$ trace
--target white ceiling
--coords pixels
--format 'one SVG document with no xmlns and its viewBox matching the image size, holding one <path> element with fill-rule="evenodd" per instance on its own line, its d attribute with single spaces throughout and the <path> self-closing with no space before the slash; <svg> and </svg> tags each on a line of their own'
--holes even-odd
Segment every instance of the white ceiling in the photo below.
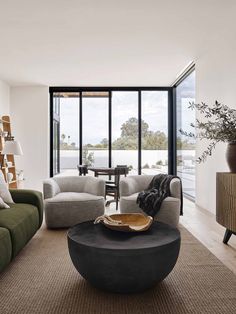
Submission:
<svg viewBox="0 0 236 314">
<path fill-rule="evenodd" d="M 209 48 L 221 43 L 221 38 L 228 36 L 235 39 L 235 24 L 236 0 L 161 0 L 51 0 L 0 0 L 0 78 L 12 85 L 40 85 L 63 86 L 162 86 L 170 85 L 175 79 L 177 75 L 189 61 L 195 60 Z"/>
</svg>

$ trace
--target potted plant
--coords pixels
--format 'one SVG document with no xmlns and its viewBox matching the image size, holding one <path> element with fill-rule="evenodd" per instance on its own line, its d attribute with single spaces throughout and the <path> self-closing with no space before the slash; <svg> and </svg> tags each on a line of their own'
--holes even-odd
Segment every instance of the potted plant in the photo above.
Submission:
<svg viewBox="0 0 236 314">
<path fill-rule="evenodd" d="M 200 112 L 205 118 L 203 122 L 196 118 L 196 123 L 190 125 L 196 130 L 196 134 L 191 132 L 187 132 L 181 129 L 179 130 L 181 134 L 193 138 L 197 138 L 201 140 L 206 139 L 210 141 L 210 143 L 204 152 L 197 159 L 198 163 L 204 162 L 207 158 L 207 157 L 212 155 L 212 152 L 215 147 L 217 143 L 222 142 L 228 143 L 226 154 L 226 159 L 231 172 L 236 173 L 236 110 L 232 109 L 227 106 L 215 101 L 213 107 L 210 107 L 204 103 L 196 104 L 191 102 L 189 108 L 194 109 Z"/>
</svg>

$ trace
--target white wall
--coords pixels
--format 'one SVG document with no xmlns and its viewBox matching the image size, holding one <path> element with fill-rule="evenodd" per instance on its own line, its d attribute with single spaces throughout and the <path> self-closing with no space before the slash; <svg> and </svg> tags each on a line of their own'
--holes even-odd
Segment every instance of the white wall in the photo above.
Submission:
<svg viewBox="0 0 236 314">
<path fill-rule="evenodd" d="M 10 114 L 12 119 L 13 133 L 17 139 L 21 142 L 24 156 L 16 157 L 17 169 L 23 169 L 26 176 L 25 187 L 33 188 L 42 190 L 42 182 L 49 174 L 49 110 L 48 87 L 11 87 L 11 99 Z M 221 44 L 199 57 L 196 61 L 196 100 L 205 102 L 211 105 L 216 100 L 224 103 L 231 107 L 236 109 L 236 69 L 235 54 L 236 48 L 232 40 L 225 39 Z M 200 206 L 215 213 L 215 182 L 216 172 L 221 171 L 229 171 L 225 159 L 225 154 L 226 144 L 219 144 L 211 157 L 203 164 L 197 165 L 196 178 L 196 203 Z M 0 82 L 0 113 L 8 114 L 9 109 L 9 87 L 4 83 Z M 199 142 L 197 145 L 197 154 L 199 155 L 206 147 L 207 143 Z"/>
<path fill-rule="evenodd" d="M 9 85 L 4 82 L 0 80 L 0 116 L 7 115 L 9 115 L 10 107 L 10 89 Z"/>
<path fill-rule="evenodd" d="M 12 123 L 12 133 L 16 139 L 20 141 L 24 155 L 15 157 L 17 169 L 24 169 L 25 178 L 24 187 L 33 189 L 42 190 L 42 182 L 49 174 L 49 96 L 48 87 L 34 87 L 30 86 L 28 87 L 11 87 L 11 99 L 10 112 Z"/>
<path fill-rule="evenodd" d="M 236 109 L 236 67 L 235 56 L 236 46 L 232 40 L 224 40 L 224 42 L 221 41 L 220 45 L 207 52 L 196 61 L 196 98 L 197 102 L 203 101 L 204 102 L 211 105 L 217 100 L 231 107 Z M 197 166 L 196 181 L 196 202 L 198 205 L 215 213 L 216 197 L 216 172 L 229 171 L 225 158 L 225 152 L 227 144 L 219 144 L 211 157 L 204 163 Z M 199 155 L 207 146 L 207 142 L 198 142 L 197 147 L 197 154 Z"/>
</svg>

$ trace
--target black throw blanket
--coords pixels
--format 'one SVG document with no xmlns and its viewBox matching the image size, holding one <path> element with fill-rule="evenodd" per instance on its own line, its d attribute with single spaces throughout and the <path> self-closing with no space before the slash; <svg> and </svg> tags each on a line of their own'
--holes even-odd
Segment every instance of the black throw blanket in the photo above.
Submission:
<svg viewBox="0 0 236 314">
<path fill-rule="evenodd" d="M 181 188 L 181 207 L 180 212 L 181 216 L 183 214 L 183 210 L 182 189 L 181 179 L 179 177 L 172 175 L 163 174 L 159 174 L 155 176 L 154 176 L 150 184 L 149 185 L 148 189 L 139 193 L 137 199 L 137 203 L 142 210 L 147 214 L 153 217 L 157 214 L 161 207 L 161 205 L 163 201 L 166 197 L 171 196 L 170 189 L 170 183 L 173 178 L 177 178 L 180 180 Z"/>
</svg>

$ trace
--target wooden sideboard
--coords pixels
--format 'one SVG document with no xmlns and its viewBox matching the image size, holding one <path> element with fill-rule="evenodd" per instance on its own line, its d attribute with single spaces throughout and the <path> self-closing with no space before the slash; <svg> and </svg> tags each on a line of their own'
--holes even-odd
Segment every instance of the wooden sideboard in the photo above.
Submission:
<svg viewBox="0 0 236 314">
<path fill-rule="evenodd" d="M 236 234 L 236 173 L 229 173 L 223 172 L 225 173 L 217 173 L 216 176 L 216 218 L 217 222 L 226 228 L 225 235 L 223 241 L 226 245 L 227 244 L 232 234 Z"/>
</svg>

